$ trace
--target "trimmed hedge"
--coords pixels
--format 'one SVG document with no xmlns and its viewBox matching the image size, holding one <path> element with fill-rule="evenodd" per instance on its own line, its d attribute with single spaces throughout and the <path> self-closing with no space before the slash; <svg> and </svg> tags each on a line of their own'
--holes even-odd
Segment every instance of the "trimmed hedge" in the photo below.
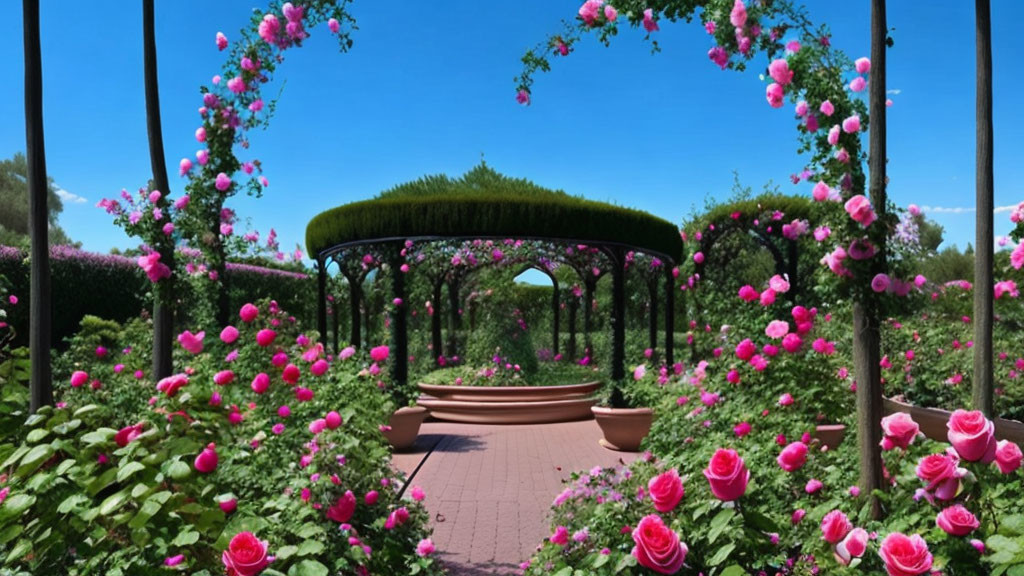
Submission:
<svg viewBox="0 0 1024 576">
<path fill-rule="evenodd" d="M 589 200 L 540 187 L 526 180 L 509 178 L 482 165 L 457 180 L 445 176 L 432 176 L 398 186 L 372 199 L 343 205 L 323 212 L 312 219 L 307 227 L 306 242 L 308 254 L 314 255 L 343 243 L 389 238 L 433 237 L 468 237 L 551 238 L 589 243 L 600 242 L 619 243 L 669 256 L 678 260 L 682 253 L 682 242 L 676 225 L 642 211 Z"/>
<path fill-rule="evenodd" d="M 53 308 L 52 346 L 61 346 L 65 338 L 77 332 L 82 317 L 88 315 L 120 322 L 139 316 L 149 305 L 147 294 L 151 286 L 135 259 L 123 256 L 92 253 L 65 246 L 51 246 L 51 265 Z M 315 317 L 316 298 L 315 279 L 304 274 L 244 264 L 227 263 L 227 276 L 231 306 L 236 309 L 246 302 L 266 297 L 277 299 L 281 306 L 309 326 Z M 14 345 L 27 345 L 30 289 L 30 264 L 27 253 L 17 248 L 0 246 L 0 274 L 8 279 L 12 293 L 20 298 L 18 305 L 8 307 L 9 322 L 18 335 Z M 189 296 L 184 291 L 180 296 L 187 307 Z"/>
</svg>

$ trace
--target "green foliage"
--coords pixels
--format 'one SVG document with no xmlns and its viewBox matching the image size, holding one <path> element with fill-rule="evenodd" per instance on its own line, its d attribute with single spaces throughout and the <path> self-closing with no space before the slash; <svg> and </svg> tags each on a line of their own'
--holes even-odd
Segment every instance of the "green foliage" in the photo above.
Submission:
<svg viewBox="0 0 1024 576">
<path fill-rule="evenodd" d="M 557 386 L 577 384 L 603 380 L 605 375 L 599 368 L 588 366 L 579 366 L 573 362 L 540 362 L 535 375 L 525 375 L 522 371 L 508 370 L 502 365 L 491 363 L 481 366 L 461 366 L 437 369 L 422 375 L 418 381 L 428 384 L 475 386 Z"/>
<path fill-rule="evenodd" d="M 29 221 L 29 199 L 27 179 L 28 166 L 25 154 L 17 151 L 12 158 L 0 161 L 0 205 L 3 209 L 0 213 L 0 245 L 14 245 L 28 247 Z M 63 201 L 58 192 L 59 188 L 50 177 L 48 183 L 47 203 L 49 230 L 49 240 L 51 244 L 71 244 L 70 240 L 63 229 L 58 224 L 58 218 L 63 209 Z"/>
<path fill-rule="evenodd" d="M 220 555 L 233 535 L 248 529 L 267 542 L 276 560 L 267 574 L 354 573 L 360 565 L 377 574 L 392 568 L 404 573 L 439 574 L 432 560 L 415 556 L 416 543 L 427 535 L 425 509 L 417 503 L 398 498 L 402 477 L 390 468 L 390 451 L 378 428 L 393 408 L 366 370 L 367 360 L 361 356 L 337 363 L 321 376 L 312 375 L 309 364 L 323 353 L 317 342 L 299 338 L 300 324 L 266 301 L 260 301 L 260 318 L 251 324 L 239 324 L 240 338 L 230 346 L 215 337 L 219 330 L 208 329 L 203 351 L 196 356 L 176 347 L 176 366 L 188 366 L 189 382 L 172 397 L 154 389 L 154 382 L 133 372 L 137 365 L 147 369 L 145 347 L 153 335 L 141 320 L 122 326 L 89 317 L 58 362 L 58 408 L 46 408 L 26 421 L 24 391 L 18 367 L 9 362 L 0 366 L 0 457 L 8 491 L 0 512 L 0 554 L 9 569 L 41 574 L 164 574 L 164 558 L 181 554 L 186 558 L 178 569 L 197 574 L 222 573 Z M 342 532 L 324 511 L 349 489 L 359 498 L 349 532 Z M 313 400 L 301 401 L 271 359 L 279 351 L 301 369 L 300 387 L 314 391 Z M 313 437 L 318 449 L 311 449 L 309 426 L 330 411 L 338 411 L 343 424 Z M 200 451 L 214 442 L 220 461 L 215 471 L 203 474 L 192 464 Z M 274 348 L 262 348 L 255 343 L 256 331 L 272 326 L 278 332 Z M 69 371 L 83 369 L 98 386 L 69 387 Z M 400 506 L 409 510 L 409 521 L 388 530 L 385 518 Z M 263 394 L 254 393 L 248 383 L 260 372 L 270 375 L 272 383 Z M 138 426 L 141 435 L 120 445 L 114 435 L 127 426 Z M 216 386 L 213 375 L 229 368 L 236 376 L 234 383 Z M 356 535 L 374 550 L 370 556 L 347 540 Z M 237 510 L 225 513 L 219 503 L 236 498 Z M 379 494 L 376 504 L 366 504 L 363 499 L 373 489 Z M 96 342 L 104 343 L 106 354 L 96 355 Z M 291 407 L 287 418 L 277 412 L 283 404 Z"/>
<path fill-rule="evenodd" d="M 387 238 L 444 237 L 510 237 L 514 238 L 553 237 L 579 241 L 620 243 L 676 257 L 681 253 L 681 242 L 674 225 L 644 212 L 593 201 L 542 188 L 524 180 L 502 176 L 485 166 L 480 166 L 461 178 L 453 179 L 446 176 L 431 176 L 400 186 L 373 199 L 344 205 L 324 212 L 313 218 L 307 227 L 306 244 L 308 253 L 314 254 L 343 243 Z"/>
</svg>

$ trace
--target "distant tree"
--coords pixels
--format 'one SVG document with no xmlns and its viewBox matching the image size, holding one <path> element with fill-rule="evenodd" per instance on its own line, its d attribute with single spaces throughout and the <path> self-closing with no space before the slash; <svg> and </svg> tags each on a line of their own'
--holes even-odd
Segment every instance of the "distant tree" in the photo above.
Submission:
<svg viewBox="0 0 1024 576">
<path fill-rule="evenodd" d="M 938 248 L 944 240 L 944 227 L 932 220 L 928 219 L 922 217 L 918 222 L 919 236 L 919 241 L 921 248 L 929 253 L 934 253 L 938 251 Z"/>
<path fill-rule="evenodd" d="M 4 208 L 0 213 L 0 244 L 22 246 L 27 246 L 29 237 L 29 191 L 27 179 L 28 167 L 25 153 L 18 152 L 11 158 L 0 161 L 0 205 Z M 48 178 L 48 197 L 47 201 L 49 228 L 49 239 L 51 244 L 72 244 L 71 240 L 58 224 L 58 218 L 63 209 L 63 204 L 57 192 L 58 188 L 52 178 Z"/>
<path fill-rule="evenodd" d="M 955 246 L 947 247 L 930 257 L 923 260 L 921 264 L 921 273 L 932 282 L 943 283 L 955 280 L 972 279 L 974 267 L 974 249 L 969 243 L 964 251 Z"/>
</svg>

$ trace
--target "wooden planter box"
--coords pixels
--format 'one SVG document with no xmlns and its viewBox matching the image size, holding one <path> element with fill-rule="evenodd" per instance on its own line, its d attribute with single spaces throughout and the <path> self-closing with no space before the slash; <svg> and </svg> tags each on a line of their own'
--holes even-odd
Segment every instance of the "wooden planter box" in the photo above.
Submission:
<svg viewBox="0 0 1024 576">
<path fill-rule="evenodd" d="M 948 442 L 948 432 L 947 423 L 951 415 L 949 411 L 933 408 L 918 407 L 884 397 L 883 402 L 883 408 L 886 415 L 901 412 L 909 414 L 920 427 L 922 433 L 929 438 L 937 441 Z M 1019 445 L 1024 443 L 1024 423 L 995 417 L 996 438 L 1013 441 Z"/>
</svg>

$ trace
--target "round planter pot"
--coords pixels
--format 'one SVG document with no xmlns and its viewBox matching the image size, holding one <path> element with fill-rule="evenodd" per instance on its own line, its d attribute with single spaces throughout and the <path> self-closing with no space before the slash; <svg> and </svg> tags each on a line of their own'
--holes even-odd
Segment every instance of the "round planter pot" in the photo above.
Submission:
<svg viewBox="0 0 1024 576">
<path fill-rule="evenodd" d="M 830 449 L 834 449 L 840 445 L 845 436 L 846 426 L 841 424 L 836 424 L 832 425 L 820 425 L 816 426 L 815 437 L 820 441 L 821 445 Z"/>
<path fill-rule="evenodd" d="M 395 451 L 407 451 L 415 444 L 421 424 L 429 414 L 426 408 L 418 406 L 400 408 L 391 415 L 389 421 L 390 429 L 382 432 Z"/>
<path fill-rule="evenodd" d="M 653 411 L 649 408 L 635 408 L 629 409 L 600 407 L 594 406 L 591 410 L 603 434 L 603 438 L 598 442 L 607 449 L 622 451 L 637 451 L 642 441 L 649 432 L 653 421 Z"/>
</svg>

